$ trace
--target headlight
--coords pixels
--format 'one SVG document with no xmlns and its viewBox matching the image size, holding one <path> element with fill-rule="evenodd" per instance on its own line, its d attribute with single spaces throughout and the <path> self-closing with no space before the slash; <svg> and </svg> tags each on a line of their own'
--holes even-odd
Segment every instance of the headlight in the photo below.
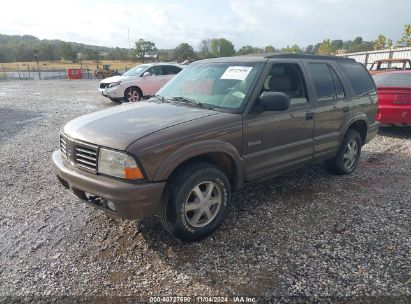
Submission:
<svg viewBox="0 0 411 304">
<path fill-rule="evenodd" d="M 108 87 L 110 88 L 115 87 L 119 85 L 120 85 L 121 82 L 120 81 L 118 82 L 114 82 L 110 84 L 109 85 Z"/>
<path fill-rule="evenodd" d="M 101 148 L 99 153 L 98 168 L 98 172 L 104 174 L 125 179 L 143 179 L 143 175 L 135 160 L 130 156 L 125 153 L 120 152 Z"/>
</svg>

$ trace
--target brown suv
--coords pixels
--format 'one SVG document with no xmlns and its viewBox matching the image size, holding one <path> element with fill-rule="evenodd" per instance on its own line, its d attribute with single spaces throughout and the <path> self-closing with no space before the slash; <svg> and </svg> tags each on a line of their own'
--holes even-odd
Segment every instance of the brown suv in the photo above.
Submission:
<svg viewBox="0 0 411 304">
<path fill-rule="evenodd" d="M 179 238 L 187 240 L 199 239 L 209 234 L 219 226 L 226 216 L 232 193 L 250 182 L 282 173 L 313 162 L 326 162 L 332 171 L 339 174 L 351 173 L 356 169 L 362 146 L 376 135 L 378 124 L 375 120 L 377 97 L 373 80 L 363 65 L 347 58 L 293 55 L 220 58 L 200 61 L 190 65 L 175 77 L 152 98 L 147 101 L 120 106 L 79 117 L 66 124 L 60 134 L 60 149 L 52 155 L 53 167 L 61 183 L 83 201 L 118 216 L 131 219 L 146 217 L 158 214 L 164 227 Z"/>
</svg>

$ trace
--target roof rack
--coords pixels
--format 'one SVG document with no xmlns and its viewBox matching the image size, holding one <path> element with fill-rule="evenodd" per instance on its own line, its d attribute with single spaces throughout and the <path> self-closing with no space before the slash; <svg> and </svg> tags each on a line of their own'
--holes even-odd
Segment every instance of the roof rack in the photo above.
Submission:
<svg viewBox="0 0 411 304">
<path fill-rule="evenodd" d="M 349 58 L 333 56 L 328 56 L 314 55 L 306 54 L 286 53 L 280 53 L 276 54 L 266 55 L 265 58 L 283 58 L 302 59 L 323 60 L 345 61 L 349 61 L 351 62 L 356 60 Z"/>
</svg>

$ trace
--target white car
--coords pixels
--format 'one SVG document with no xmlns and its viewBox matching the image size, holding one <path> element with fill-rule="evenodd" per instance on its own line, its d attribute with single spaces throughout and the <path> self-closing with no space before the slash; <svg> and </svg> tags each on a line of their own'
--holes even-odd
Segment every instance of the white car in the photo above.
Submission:
<svg viewBox="0 0 411 304">
<path fill-rule="evenodd" d="M 148 64 L 141 64 L 129 70 L 120 76 L 115 76 L 104 79 L 100 82 L 99 91 L 106 97 L 115 102 L 120 102 L 123 100 L 131 102 L 139 101 L 144 97 L 152 96 L 173 77 L 182 70 L 184 66 L 171 63 L 152 63 Z"/>
</svg>

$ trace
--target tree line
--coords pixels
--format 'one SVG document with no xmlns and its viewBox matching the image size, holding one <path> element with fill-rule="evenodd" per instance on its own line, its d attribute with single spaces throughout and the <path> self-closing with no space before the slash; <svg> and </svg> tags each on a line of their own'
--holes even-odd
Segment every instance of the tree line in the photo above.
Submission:
<svg viewBox="0 0 411 304">
<path fill-rule="evenodd" d="M 174 49 L 158 49 L 154 43 L 140 38 L 133 49 L 102 47 L 58 40 L 41 40 L 33 36 L 26 35 L 18 36 L 0 35 L 0 62 L 33 61 L 36 55 L 38 60 L 58 60 L 63 59 L 73 61 L 84 59 L 97 61 L 103 59 L 119 60 L 160 61 L 174 61 L 181 62 L 187 60 L 191 61 L 201 59 L 258 53 L 286 52 L 325 55 L 333 55 L 339 52 L 349 53 L 384 49 L 389 48 L 411 46 L 411 24 L 406 24 L 402 36 L 395 44 L 390 38 L 380 35 L 373 41 L 366 41 L 361 37 L 356 37 L 352 40 L 335 40 L 325 39 L 321 42 L 303 47 L 296 44 L 278 49 L 271 45 L 260 47 L 246 45 L 236 50 L 232 42 L 224 38 L 203 39 L 197 47 L 197 51 L 189 43 L 181 43 Z"/>
<path fill-rule="evenodd" d="M 411 25 L 408 24 L 404 26 L 403 34 L 400 40 L 394 45 L 392 40 L 380 34 L 374 41 L 366 41 L 361 37 L 356 37 L 352 40 L 335 40 L 325 39 L 321 42 L 314 45 L 309 45 L 304 48 L 296 44 L 283 48 L 277 49 L 271 45 L 266 46 L 262 48 L 249 45 L 243 46 L 237 50 L 235 50 L 233 43 L 225 38 L 213 39 L 203 39 L 198 46 L 198 51 L 194 51 L 193 47 L 187 43 L 183 43 L 171 50 L 157 50 L 154 43 L 141 39 L 135 43 L 134 56 L 142 61 L 150 54 L 157 52 L 158 59 L 162 61 L 176 60 L 177 62 L 181 62 L 185 60 L 190 60 L 203 59 L 217 57 L 227 57 L 237 55 L 243 55 L 261 53 L 283 52 L 290 53 L 299 53 L 323 55 L 334 55 L 339 52 L 348 53 L 377 50 L 395 47 L 404 47 L 411 46 Z"/>
<path fill-rule="evenodd" d="M 98 60 L 103 58 L 123 60 L 129 59 L 129 53 L 128 49 L 104 47 L 73 42 L 67 42 L 59 40 L 41 40 L 34 36 L 28 35 L 6 35 L 0 34 L 0 62 L 21 62 L 34 61 L 35 59 L 47 61 L 65 60 L 76 61 L 80 59 Z"/>
</svg>

